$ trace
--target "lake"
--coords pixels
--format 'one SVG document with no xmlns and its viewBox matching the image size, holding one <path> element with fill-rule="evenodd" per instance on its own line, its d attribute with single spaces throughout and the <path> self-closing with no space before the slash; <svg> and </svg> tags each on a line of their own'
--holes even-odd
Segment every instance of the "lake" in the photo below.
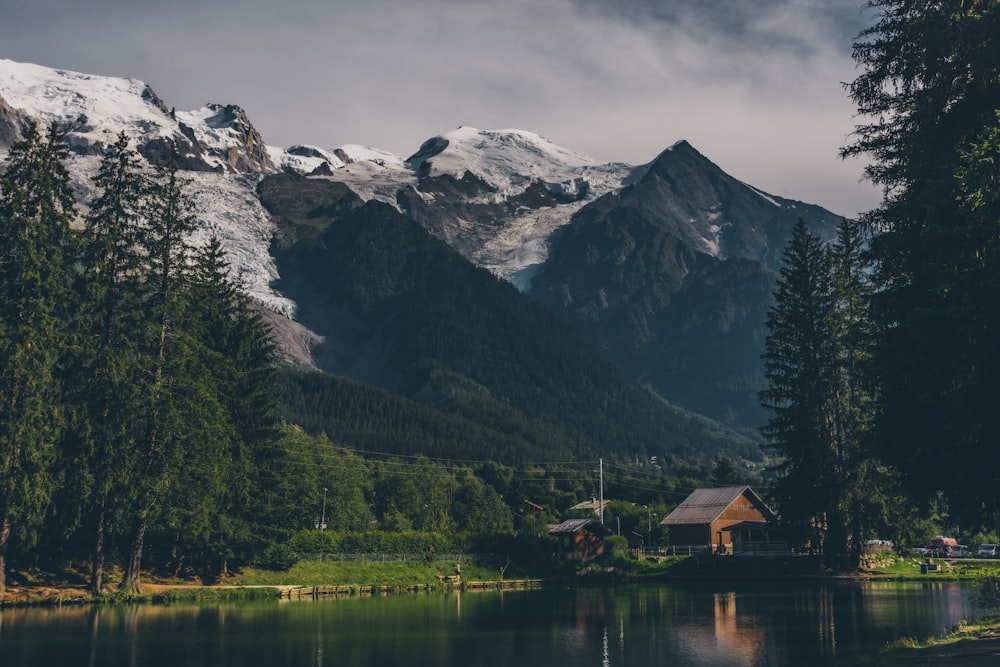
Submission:
<svg viewBox="0 0 1000 667">
<path fill-rule="evenodd" d="M 966 588 L 956 583 L 891 583 L 857 582 L 803 583 L 785 581 L 762 584 L 720 585 L 646 585 L 594 588 L 436 594 L 407 594 L 322 600 L 0 609 L 0 662 L 4 667 L 37 666 L 165 667 L 282 666 L 428 666 L 604 667 L 632 665 L 814 667 L 852 664 L 898 638 L 940 635 L 955 625 L 974 616 Z"/>
</svg>

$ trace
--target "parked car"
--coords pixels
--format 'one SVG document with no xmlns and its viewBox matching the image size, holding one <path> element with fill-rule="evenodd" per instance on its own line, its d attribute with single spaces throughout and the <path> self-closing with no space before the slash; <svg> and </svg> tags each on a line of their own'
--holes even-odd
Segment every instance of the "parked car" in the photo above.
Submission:
<svg viewBox="0 0 1000 667">
<path fill-rule="evenodd" d="M 973 556 L 972 551 L 965 545 L 956 545 L 948 548 L 946 555 L 951 558 L 969 558 Z"/>
<path fill-rule="evenodd" d="M 981 544 L 977 552 L 977 557 L 982 558 L 997 558 L 1000 554 L 1000 545 L 994 544 Z"/>
</svg>

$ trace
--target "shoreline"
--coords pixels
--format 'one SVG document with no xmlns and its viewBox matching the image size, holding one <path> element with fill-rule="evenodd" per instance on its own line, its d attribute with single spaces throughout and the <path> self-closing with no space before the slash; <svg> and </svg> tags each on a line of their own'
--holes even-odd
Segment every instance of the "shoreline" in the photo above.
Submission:
<svg viewBox="0 0 1000 667">
<path fill-rule="evenodd" d="M 542 587 L 544 581 L 537 579 L 488 582 L 437 582 L 441 585 L 420 584 L 405 586 L 321 586 L 290 584 L 218 584 L 150 582 L 143 584 L 143 593 L 134 598 L 116 599 L 112 590 L 106 598 L 93 598 L 83 585 L 11 585 L 0 603 L 0 611 L 26 608 L 140 603 L 145 604 L 164 604 L 187 601 L 198 602 L 272 599 L 276 601 L 320 599 L 361 595 L 385 595 L 421 592 L 445 592 L 457 590 L 469 592 L 507 588 L 525 590 Z M 903 641 L 879 655 L 874 655 L 865 663 L 873 667 L 989 667 L 1000 664 L 1000 617 L 992 617 L 979 623 L 957 628 L 945 638 L 917 645 L 905 645 Z M 872 579 L 886 581 L 901 579 L 876 576 L 847 577 L 857 579 Z M 837 580 L 845 576 L 815 576 L 817 580 Z"/>
</svg>

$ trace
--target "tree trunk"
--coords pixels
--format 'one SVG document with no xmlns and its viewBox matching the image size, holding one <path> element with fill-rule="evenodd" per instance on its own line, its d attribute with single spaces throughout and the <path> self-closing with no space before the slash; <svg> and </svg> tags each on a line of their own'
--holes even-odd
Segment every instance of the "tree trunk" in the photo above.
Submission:
<svg viewBox="0 0 1000 667">
<path fill-rule="evenodd" d="M 90 586 L 92 595 L 97 596 L 103 592 L 104 550 L 105 524 L 105 509 L 106 501 L 103 496 L 101 499 L 97 523 L 97 534 L 93 561 L 92 565 L 91 582 Z"/>
<path fill-rule="evenodd" d="M 5 516 L 0 527 L 0 599 L 4 598 L 6 591 L 6 577 L 7 557 L 9 542 L 11 531 L 11 521 L 9 516 Z"/>
<path fill-rule="evenodd" d="M 139 518 L 135 535 L 131 547 L 129 557 L 121 586 L 121 591 L 127 594 L 133 594 L 137 595 L 141 593 L 141 587 L 140 574 L 144 535 L 146 527 L 146 521 L 148 510 L 143 510 Z"/>
</svg>

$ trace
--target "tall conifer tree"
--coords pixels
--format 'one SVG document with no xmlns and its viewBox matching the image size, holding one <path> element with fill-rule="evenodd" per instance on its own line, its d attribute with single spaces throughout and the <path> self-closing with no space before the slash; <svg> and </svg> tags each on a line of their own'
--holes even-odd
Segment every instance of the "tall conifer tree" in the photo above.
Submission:
<svg viewBox="0 0 1000 667">
<path fill-rule="evenodd" d="M 147 222 L 139 241 L 147 261 L 144 284 L 146 312 L 144 325 L 140 331 L 144 369 L 139 400 L 143 420 L 134 463 L 130 465 L 134 492 L 131 541 L 121 589 L 129 594 L 141 592 L 141 564 L 146 532 L 151 512 L 158 501 L 168 493 L 178 471 L 184 464 L 184 438 L 189 418 L 184 412 L 183 369 L 189 351 L 183 329 L 183 297 L 189 275 L 189 236 L 195 227 L 194 205 L 184 187 L 175 165 L 164 170 L 151 186 Z"/>
<path fill-rule="evenodd" d="M 81 342 L 75 389 L 75 402 L 82 406 L 77 429 L 81 450 L 78 454 L 78 476 L 85 477 L 85 487 L 75 490 L 84 504 L 87 525 L 93 528 L 94 545 L 90 587 L 95 596 L 103 591 L 107 532 L 112 517 L 122 512 L 127 498 L 128 471 L 137 443 L 135 416 L 138 407 L 136 389 L 140 384 L 140 350 L 135 335 L 142 322 L 142 272 L 144 261 L 138 242 L 145 222 L 149 183 L 136 153 L 123 133 L 105 155 L 94 181 L 98 194 L 91 204 L 83 233 L 84 301 L 81 310 Z"/>
<path fill-rule="evenodd" d="M 995 531 L 1000 504 L 997 493 L 1000 465 L 1000 398 L 996 339 L 1000 338 L 1000 319 L 996 314 L 1000 293 L 995 266 L 998 249 L 995 211 L 983 217 L 966 196 L 983 186 L 996 190 L 995 163 L 988 171 L 992 176 L 974 183 L 968 158 L 995 124 L 1000 92 L 1000 3 L 990 0 L 949 0 L 931 3 L 908 0 L 872 0 L 869 5 L 879 12 L 877 22 L 855 42 L 854 57 L 864 71 L 849 87 L 864 123 L 844 155 L 869 155 L 872 159 L 866 174 L 885 190 L 882 204 L 864 218 L 874 233 L 871 244 L 877 287 L 873 311 L 879 334 L 873 364 L 881 384 L 876 438 L 882 457 L 900 469 L 913 497 L 927 506 L 940 490 L 946 494 L 953 515 L 965 526 L 978 524 Z"/>
<path fill-rule="evenodd" d="M 67 340 L 67 322 L 71 312 L 69 264 L 72 258 L 69 224 L 76 214 L 76 206 L 64 162 L 68 153 L 63 134 L 54 124 L 43 137 L 34 126 L 29 127 L 24 139 L 13 146 L 4 173 L 0 178 L 0 595 L 5 590 L 8 549 L 13 536 L 19 537 L 23 544 L 31 544 L 55 489 L 54 465 L 57 441 L 64 425 L 59 369 Z"/>
<path fill-rule="evenodd" d="M 766 448 L 780 457 L 779 477 L 775 485 L 775 492 L 784 521 L 816 550 L 820 549 L 826 536 L 829 512 L 836 506 L 831 497 L 831 487 L 835 485 L 832 459 L 835 455 L 835 439 L 830 390 L 835 382 L 831 321 L 833 294 L 830 273 L 830 258 L 820 239 L 811 234 L 800 219 L 784 252 L 785 263 L 781 270 L 773 304 L 768 313 L 764 360 L 768 386 L 761 394 L 762 404 L 774 414 L 762 431 L 767 439 Z"/>
<path fill-rule="evenodd" d="M 174 545 L 177 551 L 218 559 L 214 563 L 202 562 L 202 566 L 224 574 L 232 557 L 247 558 L 256 541 L 252 528 L 254 503 L 252 486 L 255 475 L 254 451 L 262 447 L 273 447 L 276 436 L 272 399 L 273 347 L 269 332 L 249 300 L 233 280 L 220 242 L 214 237 L 196 254 L 185 299 L 184 331 L 190 342 L 188 377 L 190 394 L 201 397 L 189 412 L 189 423 L 196 431 L 187 447 L 189 463 L 180 474 L 197 476 L 202 492 L 193 497 L 181 482 L 182 496 L 174 503 L 175 521 L 189 527 L 183 544 Z"/>
</svg>

